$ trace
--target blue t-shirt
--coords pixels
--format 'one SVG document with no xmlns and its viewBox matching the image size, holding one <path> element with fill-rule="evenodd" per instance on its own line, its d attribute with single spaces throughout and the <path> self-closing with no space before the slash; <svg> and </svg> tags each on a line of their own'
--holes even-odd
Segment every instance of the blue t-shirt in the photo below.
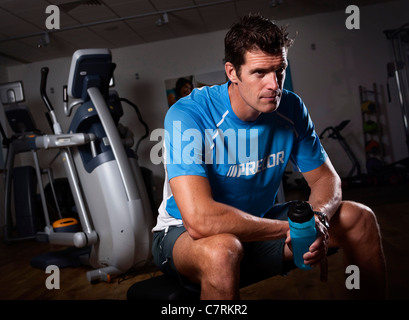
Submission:
<svg viewBox="0 0 409 320">
<path fill-rule="evenodd" d="M 168 184 L 173 177 L 184 175 L 197 175 L 205 177 L 209 180 L 214 200 L 230 205 L 251 214 L 262 217 L 273 205 L 284 172 L 289 161 L 301 172 L 311 171 L 323 164 L 327 156 L 315 131 L 307 109 L 301 99 L 292 92 L 284 90 L 279 107 L 275 112 L 262 114 L 253 122 L 242 121 L 233 113 L 228 92 L 230 82 L 220 85 L 196 89 L 187 97 L 181 99 L 169 109 L 165 119 L 165 139 L 164 158 L 166 177 L 163 201 L 159 210 L 157 230 L 166 225 L 181 223 L 181 216 Z"/>
</svg>

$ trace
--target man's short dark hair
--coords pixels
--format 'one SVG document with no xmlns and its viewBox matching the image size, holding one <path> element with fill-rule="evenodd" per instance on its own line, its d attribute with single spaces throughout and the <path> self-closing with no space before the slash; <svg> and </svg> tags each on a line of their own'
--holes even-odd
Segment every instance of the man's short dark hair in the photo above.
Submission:
<svg viewBox="0 0 409 320">
<path fill-rule="evenodd" d="M 259 49 L 267 53 L 272 54 L 280 53 L 283 48 L 288 49 L 293 43 L 293 39 L 290 39 L 287 30 L 287 26 L 278 26 L 271 20 L 265 18 L 258 14 L 250 14 L 243 17 L 231 27 L 225 37 L 225 57 L 224 62 L 231 62 L 240 76 L 240 67 L 245 63 L 244 58 L 246 52 Z"/>
</svg>

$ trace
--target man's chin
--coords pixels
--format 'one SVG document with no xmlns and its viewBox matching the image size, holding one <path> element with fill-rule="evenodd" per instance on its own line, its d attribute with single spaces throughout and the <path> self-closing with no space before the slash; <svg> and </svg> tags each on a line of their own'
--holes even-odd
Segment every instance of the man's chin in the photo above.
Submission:
<svg viewBox="0 0 409 320">
<path fill-rule="evenodd" d="M 279 107 L 279 103 L 275 103 L 273 104 L 268 104 L 264 109 L 263 113 L 271 113 L 277 111 L 278 107 Z"/>
</svg>

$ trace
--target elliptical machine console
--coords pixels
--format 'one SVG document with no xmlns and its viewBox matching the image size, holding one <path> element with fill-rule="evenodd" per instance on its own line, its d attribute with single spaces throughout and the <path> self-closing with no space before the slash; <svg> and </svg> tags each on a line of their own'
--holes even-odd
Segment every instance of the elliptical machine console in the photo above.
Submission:
<svg viewBox="0 0 409 320">
<path fill-rule="evenodd" d="M 68 83 L 68 95 L 73 98 L 81 98 L 83 102 L 87 102 L 89 100 L 89 96 L 86 90 L 91 87 L 98 87 L 101 92 L 106 98 L 109 90 L 109 84 L 116 66 L 115 64 L 111 62 L 111 52 L 107 49 L 88 49 L 86 50 L 79 50 L 75 52 L 72 59 Z"/>
</svg>

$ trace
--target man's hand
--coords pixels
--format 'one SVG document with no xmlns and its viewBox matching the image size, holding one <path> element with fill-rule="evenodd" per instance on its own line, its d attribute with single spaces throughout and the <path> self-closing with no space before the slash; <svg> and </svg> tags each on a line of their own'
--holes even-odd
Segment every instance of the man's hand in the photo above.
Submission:
<svg viewBox="0 0 409 320">
<path fill-rule="evenodd" d="M 316 221 L 317 238 L 311 245 L 308 252 L 303 255 L 305 265 L 306 264 L 315 265 L 320 264 L 321 271 L 320 278 L 321 281 L 327 281 L 328 268 L 327 255 L 329 240 L 329 234 L 327 229 L 317 218 Z"/>
<path fill-rule="evenodd" d="M 320 281 L 327 282 L 328 266 L 327 255 L 329 239 L 328 229 L 316 218 L 316 228 L 318 235 L 316 240 L 312 243 L 310 247 L 310 251 L 304 254 L 304 264 L 308 264 L 313 265 L 320 264 L 321 273 L 320 274 Z M 285 242 L 291 251 L 292 251 L 290 232 L 288 229 L 287 236 Z"/>
</svg>

